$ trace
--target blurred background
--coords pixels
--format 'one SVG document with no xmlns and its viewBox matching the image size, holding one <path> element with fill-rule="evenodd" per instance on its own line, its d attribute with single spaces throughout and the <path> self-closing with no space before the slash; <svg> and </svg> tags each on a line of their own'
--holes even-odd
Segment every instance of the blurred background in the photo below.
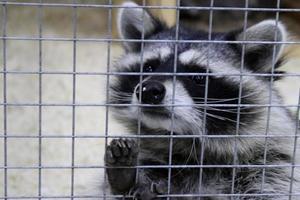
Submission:
<svg viewBox="0 0 300 200">
<path fill-rule="evenodd" d="M 112 119 L 109 111 L 106 119 L 107 109 L 102 106 L 91 106 L 105 103 L 107 76 L 102 74 L 122 53 L 121 44 L 117 42 L 89 41 L 89 39 L 102 39 L 109 38 L 109 12 L 107 8 L 91 6 L 88 5 L 109 5 L 107 0 L 79 0 L 75 2 L 87 5 L 75 9 L 71 6 L 38 6 L 12 5 L 0 6 L 0 70 L 4 71 L 4 63 L 8 72 L 6 76 L 6 102 L 12 106 L 7 106 L 6 121 L 6 134 L 9 136 L 6 141 L 7 152 L 6 160 L 9 167 L 7 171 L 7 196 L 38 196 L 40 182 L 42 196 L 70 196 L 73 187 L 74 195 L 98 195 L 102 193 L 101 186 L 104 177 L 103 170 L 98 166 L 103 166 L 103 152 L 105 144 L 104 134 L 115 135 L 127 134 L 126 129 Z M 227 31 L 242 27 L 244 20 L 244 11 L 213 11 L 213 31 Z M 276 82 L 275 87 L 279 88 L 286 104 L 296 105 L 298 100 L 300 81 L 300 76 L 292 76 Z M 4 196 L 4 137 L 4 100 L 3 73 L 0 73 L 0 143 L 0 197 Z M 184 10 L 180 15 L 180 23 L 200 29 L 208 29 L 209 11 L 193 10 Z M 287 61 L 281 69 L 291 73 L 300 73 L 300 44 L 287 45 L 286 52 Z M 300 31 L 300 12 L 285 12 L 279 14 L 279 19 L 285 23 L 290 31 L 291 40 L 299 41 Z M 274 18 L 277 14 L 273 12 L 256 12 L 248 12 L 248 21 L 249 25 L 264 19 Z M 249 7 L 260 8 L 276 8 L 276 1 L 271 0 L 266 4 L 261 1 L 249 0 Z M 243 1 L 229 0 L 225 1 L 215 0 L 215 6 L 224 6 L 245 7 Z M 185 6 L 208 6 L 210 1 L 204 0 L 198 1 L 186 0 L 180 5 Z M 295 1 L 281 0 L 282 7 L 295 8 L 299 5 L 290 4 Z M 60 4 L 71 4 L 71 0 L 56 1 L 44 0 L 43 3 Z M 73 164 L 82 168 L 74 168 L 74 188 L 71 183 L 72 171 L 69 167 Z M 166 5 L 167 1 L 172 6 L 171 0 L 154 1 L 154 5 Z M 27 3 L 37 3 L 41 1 L 20 0 L 6 2 Z M 82 105 L 75 108 L 63 105 L 73 104 L 73 95 L 75 95 L 75 103 Z M 74 36 L 74 24 L 76 24 L 76 37 L 80 39 L 75 44 L 72 40 Z M 44 168 L 39 179 L 39 160 Z M 77 73 L 75 81 L 72 72 L 75 65 Z M 38 72 L 40 68 L 46 73 L 41 75 L 41 82 Z M 72 132 L 79 137 L 74 139 L 64 136 L 72 136 Z M 38 107 L 39 100 L 48 106 Z M 37 137 L 40 133 L 45 137 L 41 141 Z M 123 1 L 118 0 L 111 3 L 118 4 Z M 40 33 L 42 38 L 48 38 L 39 42 Z M 8 39 L 4 42 L 4 31 Z M 74 141 L 74 155 L 71 149 Z M 162 19 L 171 15 L 162 15 Z M 166 19 L 172 25 L 172 19 Z M 12 104 L 22 104 L 17 106 Z"/>
</svg>

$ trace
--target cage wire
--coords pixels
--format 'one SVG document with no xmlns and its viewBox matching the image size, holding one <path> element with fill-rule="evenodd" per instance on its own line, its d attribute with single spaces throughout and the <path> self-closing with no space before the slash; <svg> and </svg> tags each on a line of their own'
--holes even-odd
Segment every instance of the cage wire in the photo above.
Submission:
<svg viewBox="0 0 300 200">
<path fill-rule="evenodd" d="M 293 104 L 272 104 L 272 92 L 274 87 L 274 79 L 281 77 L 300 77 L 299 73 L 292 72 L 282 73 L 275 73 L 276 56 L 275 52 L 279 45 L 291 46 L 300 44 L 300 42 L 290 40 L 282 42 L 276 41 L 276 33 L 274 42 L 266 41 L 246 41 L 245 31 L 249 25 L 248 16 L 250 12 L 270 12 L 275 13 L 276 27 L 280 19 L 280 14 L 287 12 L 295 13 L 300 12 L 300 8 L 280 8 L 281 1 L 277 0 L 275 8 L 261 8 L 249 7 L 249 0 L 244 0 L 244 7 L 222 6 L 215 6 L 215 0 L 210 0 L 209 6 L 182 6 L 180 0 L 176 0 L 176 5 L 163 6 L 159 5 L 147 5 L 146 0 L 140 2 L 139 8 L 146 8 L 150 10 L 176 10 L 175 40 L 165 39 L 157 40 L 145 39 L 144 29 L 141 40 L 113 38 L 113 11 L 123 7 L 112 0 L 102 4 L 96 1 L 88 2 L 74 0 L 65 2 L 39 1 L 4 1 L 0 2 L 2 11 L 1 22 L 1 56 L 2 98 L 0 105 L 3 111 L 1 135 L 2 141 L 3 160 L 0 167 L 2 179 L 1 193 L 0 199 L 110 199 L 114 197 L 123 197 L 123 195 L 112 195 L 105 190 L 98 192 L 102 194 L 92 194 L 78 195 L 75 191 L 76 180 L 75 175 L 77 169 L 103 169 L 103 182 L 107 183 L 106 167 L 103 163 L 99 165 L 76 165 L 76 140 L 85 139 L 104 140 L 103 152 L 107 147 L 109 140 L 115 138 L 132 138 L 138 141 L 142 138 L 166 138 L 170 139 L 169 148 L 169 156 L 167 165 L 159 165 L 136 166 L 137 169 L 168 169 L 168 184 L 167 194 L 157 196 L 169 199 L 177 197 L 183 198 L 194 197 L 202 198 L 207 197 L 221 197 L 231 199 L 246 197 L 282 196 L 283 199 L 300 199 L 300 192 L 293 191 L 294 178 L 291 178 L 290 187 L 290 192 L 286 194 L 280 193 L 264 193 L 265 175 L 265 170 L 278 167 L 291 169 L 291 177 L 294 177 L 295 169 L 300 166 L 296 161 L 299 129 L 300 90 L 298 92 L 298 102 Z M 180 76 L 194 75 L 196 73 L 183 73 L 177 72 L 178 44 L 183 43 L 204 43 L 210 45 L 224 43 L 242 45 L 240 73 L 236 74 L 220 73 L 212 73 L 207 70 L 204 74 L 206 78 L 205 83 L 204 114 L 203 127 L 205 127 L 207 115 L 207 108 L 212 105 L 208 101 L 208 89 L 209 81 L 208 77 L 214 75 L 239 77 L 239 95 L 235 133 L 231 135 L 174 135 L 174 112 L 172 112 L 171 123 L 172 130 L 170 135 L 142 135 L 141 130 L 141 119 L 138 120 L 138 132 L 134 135 L 124 135 L 120 133 L 111 133 L 109 127 L 110 122 L 109 117 L 111 107 L 121 107 L 125 104 L 109 104 L 109 87 L 112 76 L 136 75 L 140 76 L 140 86 L 147 73 L 143 72 L 143 65 L 140 66 L 140 72 L 116 72 L 112 70 L 113 49 L 112 45 L 125 42 L 141 42 L 141 49 L 140 60 L 143 64 L 144 57 L 143 52 L 144 44 L 153 42 L 168 43 L 174 43 L 174 65 L 172 73 L 150 73 L 151 76 L 172 76 L 173 88 L 173 99 L 171 104 L 167 105 L 173 109 L 177 106 L 194 106 L 190 104 L 176 105 L 175 99 L 176 89 L 176 79 Z M 200 165 L 176 165 L 172 163 L 173 149 L 173 138 L 198 138 L 235 138 L 233 165 L 204 165 L 204 145 L 201 145 Z M 215 11 L 238 11 L 243 12 L 243 41 L 226 41 L 212 40 L 214 17 Z M 38 45 L 37 70 L 16 70 L 8 68 L 7 46 L 10 41 L 35 41 Z M 180 18 L 180 12 L 189 10 L 198 11 L 205 11 L 209 13 L 208 30 L 208 38 L 204 40 L 179 40 Z M 261 44 L 273 44 L 272 73 L 248 73 L 244 72 L 245 45 L 250 43 Z M 107 10 L 107 37 L 97 37 L 91 38 L 78 36 L 78 9 L 92 9 Z M 35 36 L 29 36 L 8 34 L 8 10 L 14 7 L 22 8 L 33 7 L 37 9 L 36 18 L 39 33 Z M 84 42 L 103 43 L 107 44 L 106 51 L 106 62 L 101 63 L 106 67 L 106 71 L 83 71 L 78 70 L 77 58 L 78 54 L 78 44 Z M 43 12 L 45 8 L 53 8 L 72 9 L 72 34 L 66 37 L 56 36 L 44 36 Z M 44 43 L 54 43 L 56 42 L 69 42 L 72 46 L 72 69 L 68 71 L 55 71 L 47 70 L 43 64 L 44 54 L 43 47 Z M 8 76 L 37 75 L 38 95 L 37 102 L 10 102 L 8 96 Z M 56 76 L 63 75 L 68 75 L 72 76 L 71 103 L 47 103 L 43 98 L 43 86 L 46 75 Z M 67 135 L 51 134 L 43 134 L 43 127 L 44 114 L 43 109 L 49 107 L 71 107 L 71 134 Z M 266 130 L 264 135 L 240 135 L 240 114 L 242 106 L 268 108 L 268 118 L 265 126 Z M 16 134 L 8 130 L 8 124 L 13 122 L 8 117 L 10 110 L 15 107 L 36 107 L 38 114 L 37 121 L 38 127 L 36 135 L 28 134 Z M 242 81 L 246 76 L 269 77 L 269 104 L 253 104 L 245 105 L 241 103 L 243 86 Z M 201 194 L 201 189 L 203 181 L 203 169 L 216 168 L 232 169 L 231 190 L 228 194 Z M 237 145 L 236 141 L 240 138 L 246 138 L 256 137 L 265 139 L 264 159 L 263 165 L 247 164 L 240 165 L 237 161 Z M 105 80 L 104 103 L 82 103 L 77 101 L 77 76 L 96 76 Z M 81 107 L 88 107 L 92 108 L 103 107 L 105 114 L 104 131 L 95 135 L 83 134 L 77 134 L 78 127 L 76 118 L 76 114 Z M 199 192 L 195 194 L 175 194 L 171 193 L 172 170 L 181 168 L 199 168 Z M 38 161 L 36 165 L 9 164 L 9 148 L 19 148 L 15 146 L 9 146 L 10 139 L 35 139 L 38 143 L 34 150 L 38 155 Z M 295 131 L 289 135 L 275 135 L 269 134 L 269 124 L 272 107 L 285 107 L 289 109 L 293 109 L 297 117 Z M 67 165 L 46 165 L 42 153 L 45 140 L 54 139 L 66 139 L 70 141 L 71 162 Z M 267 155 L 269 146 L 268 138 L 293 138 L 294 143 L 292 164 L 287 165 L 283 164 L 273 165 L 267 163 Z M 260 168 L 262 172 L 261 194 L 235 194 L 236 170 L 242 168 Z M 43 192 L 44 181 L 43 176 L 44 171 L 52 169 L 59 170 L 70 170 L 68 192 L 63 195 L 50 195 Z M 31 195 L 17 194 L 11 194 L 11 183 L 9 173 L 16 170 L 37 170 L 38 174 L 31 179 L 37 178 L 36 193 Z M 127 104 L 124 106 L 153 107 L 153 105 Z M 212 52 L 208 49 L 206 57 L 210 58 Z M 223 104 L 215 104 L 214 106 L 222 108 Z M 139 87 L 141 99 L 142 89 L 143 88 Z M 209 58 L 206 65 L 210 65 Z M 100 178 L 97 174 L 94 178 Z M 204 134 L 207 129 L 203 128 Z"/>
</svg>

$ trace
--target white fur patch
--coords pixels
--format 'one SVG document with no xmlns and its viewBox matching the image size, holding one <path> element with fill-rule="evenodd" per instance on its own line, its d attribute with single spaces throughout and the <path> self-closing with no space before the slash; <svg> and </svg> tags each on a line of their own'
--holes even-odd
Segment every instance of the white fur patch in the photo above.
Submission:
<svg viewBox="0 0 300 200">
<path fill-rule="evenodd" d="M 164 60 L 170 56 L 172 52 L 171 51 L 170 47 L 160 47 L 158 50 L 160 58 L 160 59 Z"/>
<path fill-rule="evenodd" d="M 202 54 L 198 51 L 194 49 L 190 49 L 190 50 L 184 52 L 179 55 L 179 61 L 183 64 L 190 64 L 196 61 L 196 62 L 200 62 L 200 60 L 203 56 L 202 57 L 203 53 Z"/>
</svg>

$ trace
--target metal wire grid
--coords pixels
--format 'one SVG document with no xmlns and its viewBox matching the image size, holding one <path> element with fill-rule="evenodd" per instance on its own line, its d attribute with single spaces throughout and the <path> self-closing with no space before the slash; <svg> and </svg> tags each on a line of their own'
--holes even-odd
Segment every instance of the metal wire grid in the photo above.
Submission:
<svg viewBox="0 0 300 200">
<path fill-rule="evenodd" d="M 172 104 L 162 106 L 169 106 L 173 109 L 177 106 L 193 106 L 190 104 L 174 104 L 176 76 L 188 76 L 202 73 L 177 73 L 177 45 L 180 43 L 206 43 L 210 44 L 219 43 L 237 43 L 243 45 L 240 73 L 236 74 L 204 73 L 201 75 L 206 75 L 205 102 L 201 105 L 196 105 L 204 107 L 205 111 L 204 124 L 206 119 L 206 114 L 208 86 L 208 76 L 220 75 L 237 76 L 242 80 L 244 76 L 260 76 L 271 77 L 269 88 L 270 94 L 269 103 L 264 105 L 243 104 L 243 107 L 267 107 L 269 114 L 272 107 L 289 107 L 297 108 L 297 116 L 299 116 L 300 104 L 300 91 L 299 96 L 298 104 L 294 105 L 276 105 L 272 104 L 272 97 L 271 93 L 273 85 L 274 78 L 283 76 L 300 77 L 300 73 L 274 74 L 275 56 L 273 52 L 272 74 L 248 74 L 243 72 L 244 64 L 245 44 L 253 43 L 262 44 L 274 44 L 274 53 L 276 49 L 276 44 L 285 44 L 289 45 L 300 44 L 300 41 L 271 42 L 261 41 L 211 41 L 213 16 L 214 11 L 226 10 L 233 11 L 244 11 L 244 25 L 243 30 L 246 30 L 248 22 L 248 12 L 253 11 L 276 12 L 276 21 L 278 22 L 280 13 L 285 12 L 300 12 L 300 9 L 284 9 L 280 8 L 280 0 L 277 0 L 277 8 L 248 8 L 248 0 L 245 0 L 245 8 L 231 7 L 214 7 L 214 0 L 211 0 L 210 7 L 180 7 L 180 0 L 176 0 L 176 6 L 146 6 L 145 1 L 138 7 L 153 9 L 176 9 L 176 35 L 175 40 L 144 40 L 144 32 L 141 40 L 112 39 L 112 9 L 121 8 L 121 5 L 113 5 L 111 0 L 106 5 L 94 4 L 86 4 L 78 3 L 74 0 L 73 3 L 43 3 L 41 0 L 37 3 L 4 1 L 0 2 L 3 11 L 2 24 L 3 22 L 1 39 L 3 43 L 3 70 L 0 72 L 3 76 L 3 102 L 0 104 L 3 108 L 3 133 L 0 137 L 4 139 L 4 165 L 0 167 L 4 172 L 4 195 L 0 199 L 53 199 L 68 198 L 72 199 L 77 198 L 102 198 L 123 197 L 120 195 L 114 195 L 108 194 L 79 196 L 74 194 L 74 169 L 87 168 L 94 168 L 105 169 L 105 166 L 83 166 L 75 165 L 75 140 L 78 138 L 101 138 L 105 139 L 105 147 L 109 138 L 114 138 L 125 137 L 121 133 L 118 135 L 109 135 L 108 128 L 109 121 L 108 120 L 109 108 L 113 106 L 124 106 L 124 104 L 110 104 L 106 103 L 92 104 L 88 104 L 76 103 L 76 75 L 82 75 L 95 76 L 102 75 L 106 76 L 106 85 L 109 85 L 110 75 L 140 75 L 140 82 L 145 74 L 142 68 L 140 73 L 135 73 L 111 72 L 110 60 L 111 56 L 111 44 L 114 42 L 141 42 L 142 50 L 145 42 L 170 42 L 175 44 L 174 69 L 173 73 L 147 73 L 147 75 L 160 75 L 173 76 L 173 100 Z M 266 131 L 265 135 L 241 135 L 239 129 L 239 114 L 238 114 L 236 130 L 236 135 L 203 135 L 199 136 L 191 135 L 174 135 L 172 130 L 170 136 L 152 135 L 141 135 L 140 128 L 137 135 L 125 136 L 129 138 L 170 138 L 170 142 L 169 161 L 168 165 L 162 166 L 150 165 L 133 167 L 138 169 L 153 168 L 165 168 L 169 170 L 168 177 L 168 194 L 158 196 L 161 197 L 203 197 L 234 197 L 251 196 L 260 197 L 273 195 L 282 196 L 300 196 L 300 193 L 293 193 L 293 180 L 290 184 L 290 194 L 284 194 L 281 193 L 275 194 L 262 193 L 258 194 L 234 194 L 234 184 L 232 184 L 231 194 L 170 194 L 171 174 L 171 170 L 177 168 L 200 168 L 199 179 L 202 184 L 202 170 L 206 168 L 229 168 L 233 170 L 232 182 L 234 183 L 235 177 L 235 172 L 236 168 L 259 168 L 263 169 L 262 177 L 264 178 L 265 169 L 277 167 L 288 167 L 292 169 L 291 176 L 293 177 L 295 168 L 300 166 L 295 162 L 299 123 L 297 123 L 294 134 L 286 135 L 272 135 L 268 133 L 268 126 L 270 119 L 268 114 Z M 172 165 L 172 144 L 173 138 L 235 138 L 235 142 L 238 138 L 257 137 L 265 138 L 264 165 L 240 165 L 236 164 L 236 144 L 234 147 L 235 157 L 233 165 L 203 165 L 204 150 L 201 148 L 200 165 Z M 7 70 L 6 42 L 9 40 L 30 40 L 39 42 L 39 67 L 38 71 L 17 71 Z M 38 7 L 38 23 L 39 37 L 19 37 L 7 35 L 7 5 L 22 6 L 34 6 Z M 72 72 L 51 72 L 43 70 L 42 61 L 42 45 L 43 41 L 68 41 L 73 43 L 73 67 Z M 103 8 L 108 9 L 108 28 L 109 38 L 94 38 L 90 39 L 77 37 L 77 8 Z M 107 68 L 106 72 L 77 72 L 76 67 L 76 45 L 78 41 L 95 42 L 102 42 L 108 44 L 107 51 Z M 42 11 L 43 7 L 73 7 L 73 38 L 43 37 Z M 35 74 L 39 75 L 39 96 L 38 103 L 9 103 L 7 100 L 7 74 Z M 207 10 L 210 12 L 209 23 L 208 40 L 189 40 L 187 41 L 178 39 L 179 29 L 179 14 L 181 10 L 190 10 L 188 9 Z M 39 126 L 37 136 L 21 135 L 16 135 L 7 131 L 7 111 L 9 106 L 33 106 L 39 108 L 38 112 Z M 42 96 L 42 78 L 44 74 L 50 74 L 54 75 L 65 74 L 73 75 L 72 104 L 43 103 Z M 27 167 L 21 166 L 8 166 L 7 161 L 7 138 L 38 138 L 38 166 Z M 49 106 L 68 106 L 72 107 L 72 134 L 69 136 L 62 136 L 53 134 L 49 135 L 43 135 L 42 130 L 42 108 Z M 76 108 L 81 106 L 100 107 L 106 107 L 106 112 L 105 131 L 104 135 L 77 135 L 75 119 Z M 42 142 L 44 138 L 68 138 L 72 140 L 72 157 L 70 166 L 46 166 L 42 164 Z M 9 169 L 38 169 L 38 192 L 37 196 L 12 196 L 8 195 L 7 172 Z M 71 187 L 69 196 L 43 196 L 41 188 L 42 183 L 41 173 L 42 169 L 71 169 Z M 269 138 L 279 138 L 286 137 L 294 138 L 294 146 L 293 163 L 289 164 L 275 165 L 266 164 L 266 157 Z M 240 81 L 239 92 L 239 102 L 236 106 L 241 107 L 242 81 Z M 209 104 L 209 106 L 222 107 L 232 106 L 232 104 Z M 106 90 L 106 97 L 108 101 L 109 90 Z M 146 105 L 136 104 L 131 106 L 148 106 Z M 260 188 L 263 189 L 264 179 Z M 141 61 L 143 61 L 143 54 L 141 54 Z M 140 127 L 140 120 L 137 125 Z M 207 52 L 209 58 L 210 51 Z M 171 117 L 174 118 L 174 112 Z"/>
</svg>

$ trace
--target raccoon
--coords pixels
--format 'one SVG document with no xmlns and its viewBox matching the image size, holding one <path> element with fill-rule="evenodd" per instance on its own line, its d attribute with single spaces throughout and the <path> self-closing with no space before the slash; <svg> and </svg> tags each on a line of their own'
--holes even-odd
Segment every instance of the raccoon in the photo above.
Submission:
<svg viewBox="0 0 300 200">
<path fill-rule="evenodd" d="M 126 40 L 124 44 L 125 54 L 115 62 L 115 77 L 111 83 L 109 103 L 114 104 L 113 109 L 116 118 L 127 127 L 132 134 L 141 134 L 138 140 L 122 138 L 112 140 L 106 149 L 105 161 L 109 186 L 112 194 L 143 200 L 162 199 L 170 199 L 237 200 L 272 200 L 299 199 L 289 194 L 299 191 L 298 173 L 292 166 L 296 161 L 293 153 L 295 138 L 287 136 L 295 133 L 296 125 L 294 116 L 282 106 L 282 100 L 276 89 L 270 85 L 272 75 L 280 66 L 284 46 L 279 44 L 275 46 L 269 42 L 283 42 L 287 40 L 288 34 L 283 24 L 272 20 L 263 21 L 246 29 L 223 33 L 212 33 L 210 38 L 206 32 L 197 31 L 184 27 L 170 28 L 134 3 L 127 1 L 119 11 L 118 25 L 121 38 Z M 141 45 L 142 34 L 149 41 Z M 210 39 L 212 43 L 200 42 Z M 238 43 L 243 40 L 252 42 Z M 145 75 L 140 75 L 141 70 Z M 155 40 L 166 40 L 161 42 Z M 176 72 L 176 77 L 172 76 Z"/>
</svg>

